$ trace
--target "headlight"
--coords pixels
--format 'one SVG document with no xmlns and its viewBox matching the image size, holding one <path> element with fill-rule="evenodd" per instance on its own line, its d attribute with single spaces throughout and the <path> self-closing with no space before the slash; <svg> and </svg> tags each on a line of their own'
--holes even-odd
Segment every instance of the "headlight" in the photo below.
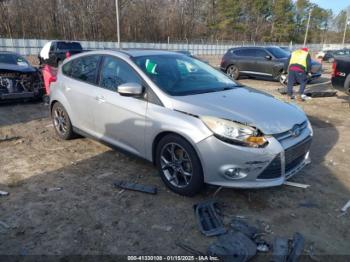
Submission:
<svg viewBox="0 0 350 262">
<path fill-rule="evenodd" d="M 217 118 L 208 116 L 204 116 L 200 118 L 208 128 L 214 133 L 216 137 L 227 142 L 243 146 L 256 147 L 262 147 L 266 145 L 267 141 L 264 136 L 261 135 L 257 129 L 246 125 L 241 124 L 231 121 Z"/>
</svg>

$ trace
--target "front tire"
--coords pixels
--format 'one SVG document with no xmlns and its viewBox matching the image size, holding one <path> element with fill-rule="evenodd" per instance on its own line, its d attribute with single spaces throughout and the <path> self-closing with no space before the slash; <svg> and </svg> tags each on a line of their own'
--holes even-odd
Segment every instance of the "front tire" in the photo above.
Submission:
<svg viewBox="0 0 350 262">
<path fill-rule="evenodd" d="M 63 105 L 58 102 L 56 102 L 53 106 L 51 112 L 51 116 L 56 133 L 60 138 L 64 140 L 68 140 L 73 139 L 75 135 L 73 131 L 73 127 L 67 112 L 63 106 Z"/>
<path fill-rule="evenodd" d="M 227 75 L 235 80 L 238 80 L 240 76 L 239 68 L 235 65 L 230 65 L 227 69 L 226 73 Z"/>
<path fill-rule="evenodd" d="M 156 164 L 162 179 L 166 186 L 176 193 L 186 196 L 193 196 L 199 192 L 200 192 L 204 185 L 204 182 L 202 166 L 197 154 L 189 142 L 180 136 L 171 134 L 172 135 L 167 135 L 160 140 L 156 149 Z"/>
</svg>

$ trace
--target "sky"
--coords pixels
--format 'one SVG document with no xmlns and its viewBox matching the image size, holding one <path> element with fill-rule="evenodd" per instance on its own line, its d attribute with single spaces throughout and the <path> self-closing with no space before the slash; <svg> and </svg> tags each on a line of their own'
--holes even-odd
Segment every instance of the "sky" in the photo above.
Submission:
<svg viewBox="0 0 350 262">
<path fill-rule="evenodd" d="M 348 0 L 311 0 L 311 2 L 312 2 L 319 5 L 321 7 L 327 9 L 332 9 L 334 14 L 337 15 L 340 11 L 344 9 L 350 5 L 350 1 Z"/>
</svg>

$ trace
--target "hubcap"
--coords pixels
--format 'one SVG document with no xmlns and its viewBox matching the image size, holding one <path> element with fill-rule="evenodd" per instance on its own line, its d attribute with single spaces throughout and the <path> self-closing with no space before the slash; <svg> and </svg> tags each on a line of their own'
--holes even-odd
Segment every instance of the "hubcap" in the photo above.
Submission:
<svg viewBox="0 0 350 262">
<path fill-rule="evenodd" d="M 56 129 L 60 134 L 65 135 L 65 134 L 67 131 L 67 121 L 66 116 L 62 109 L 60 108 L 56 108 L 54 112 L 54 125 Z"/>
<path fill-rule="evenodd" d="M 161 167 L 166 178 L 173 186 L 180 188 L 186 187 L 190 182 L 192 178 L 193 171 L 192 167 L 192 163 L 186 150 L 177 143 L 169 143 L 164 146 L 161 151 Z"/>
</svg>

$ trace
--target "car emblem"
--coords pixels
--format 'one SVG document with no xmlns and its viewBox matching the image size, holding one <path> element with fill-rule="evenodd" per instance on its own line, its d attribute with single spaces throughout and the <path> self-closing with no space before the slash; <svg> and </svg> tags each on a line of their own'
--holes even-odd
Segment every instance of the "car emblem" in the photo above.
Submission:
<svg viewBox="0 0 350 262">
<path fill-rule="evenodd" d="M 295 125 L 290 131 L 290 134 L 294 137 L 298 137 L 301 133 L 301 127 L 299 125 Z"/>
</svg>

